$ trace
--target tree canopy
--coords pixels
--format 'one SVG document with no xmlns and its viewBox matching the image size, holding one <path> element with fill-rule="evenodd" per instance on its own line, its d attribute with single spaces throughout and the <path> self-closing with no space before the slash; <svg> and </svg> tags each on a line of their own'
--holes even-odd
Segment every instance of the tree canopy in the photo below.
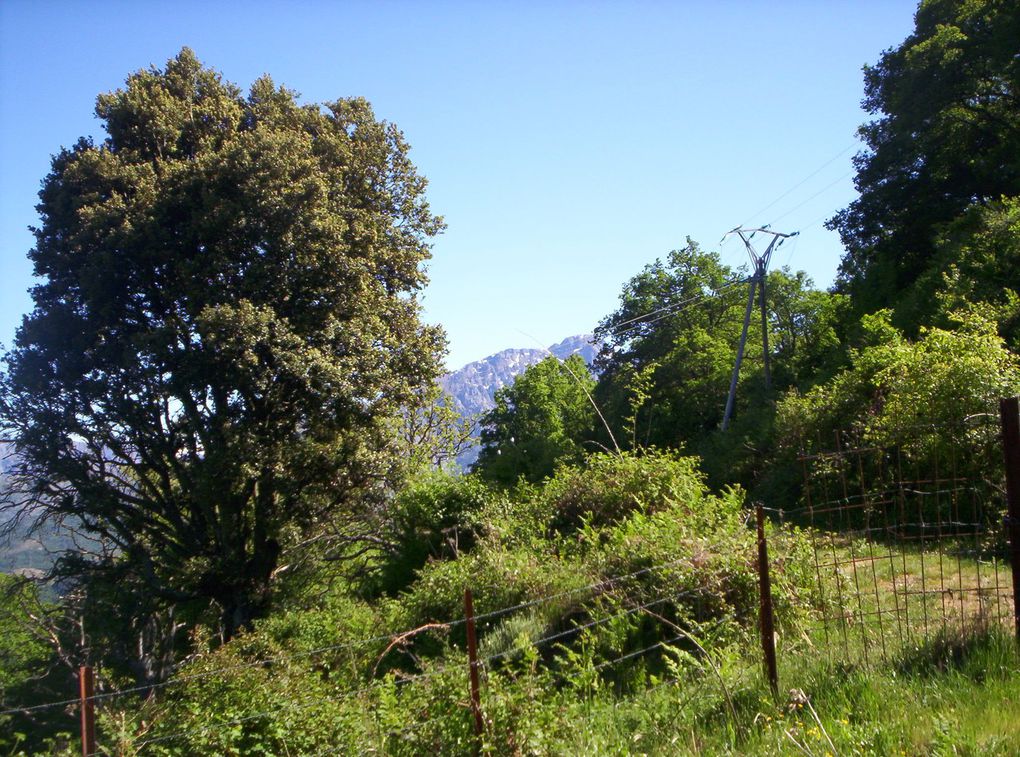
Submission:
<svg viewBox="0 0 1020 757">
<path fill-rule="evenodd" d="M 860 311 L 870 312 L 897 300 L 931 267 L 941 227 L 956 220 L 969 207 L 1020 195 L 1020 57 L 1016 56 L 1020 29 L 1020 14 L 1010 0 L 924 0 L 916 12 L 914 32 L 899 46 L 884 53 L 876 65 L 865 67 L 865 109 L 877 118 L 859 129 L 868 149 L 856 157 L 858 198 L 829 222 L 840 233 L 846 249 L 840 272 L 840 285 L 852 294 Z M 920 319 L 913 306 L 924 304 L 926 297 L 920 292 L 897 311 L 898 320 L 913 328 Z"/>
<path fill-rule="evenodd" d="M 672 447 L 695 444 L 717 429 L 722 417 L 747 300 L 746 275 L 722 264 L 716 253 L 703 251 L 691 239 L 685 248 L 672 251 L 665 261 L 651 263 L 624 285 L 618 310 L 603 319 L 595 334 L 605 345 L 596 364 L 601 373 L 595 396 L 615 427 L 621 445 Z M 808 381 L 818 367 L 837 359 L 840 343 L 836 325 L 843 298 L 815 290 L 806 276 L 783 270 L 768 274 L 768 330 L 775 388 L 781 389 Z M 761 324 L 757 316 L 751 322 L 738 396 L 738 415 L 764 400 Z"/>
<path fill-rule="evenodd" d="M 434 380 L 444 344 L 441 330 L 421 325 L 416 295 L 426 282 L 422 264 L 442 223 L 430 210 L 402 134 L 359 98 L 303 106 L 295 93 L 262 77 L 244 94 L 185 49 L 165 66 L 132 73 L 123 89 L 97 97 L 96 112 L 108 135 L 99 145 L 85 138 L 55 156 L 41 191 L 32 261 L 40 283 L 33 289 L 34 311 L 24 319 L 0 380 L 0 423 L 16 439 L 18 462 L 10 477 L 32 500 L 24 516 L 73 519 L 96 547 L 91 554 L 67 555 L 58 565 L 59 574 L 133 590 L 151 604 L 217 612 L 226 639 L 261 612 L 288 547 L 336 519 L 383 488 L 396 459 L 391 434 L 400 410 Z"/>
<path fill-rule="evenodd" d="M 740 332 L 746 295 L 743 276 L 723 265 L 716 254 L 703 251 L 690 239 L 683 249 L 671 251 L 665 261 L 656 260 L 623 285 L 618 309 L 601 321 L 595 335 L 605 345 L 597 361 L 600 377 L 597 398 L 609 417 L 617 420 L 616 436 L 627 446 L 652 445 L 672 447 L 718 425 L 724 407 L 736 342 Z M 755 372 L 754 350 L 749 350 L 744 376 Z M 749 342 L 761 344 L 759 337 L 749 336 Z"/>
<path fill-rule="evenodd" d="M 553 474 L 557 462 L 576 462 L 583 458 L 585 438 L 589 438 L 596 414 L 589 398 L 596 385 L 583 358 L 575 354 L 563 361 L 551 356 L 528 368 L 510 385 L 499 390 L 495 396 L 495 407 L 483 417 L 481 437 L 482 448 L 474 468 L 483 478 L 505 484 L 512 484 L 522 477 L 530 482 L 537 482 Z"/>
</svg>

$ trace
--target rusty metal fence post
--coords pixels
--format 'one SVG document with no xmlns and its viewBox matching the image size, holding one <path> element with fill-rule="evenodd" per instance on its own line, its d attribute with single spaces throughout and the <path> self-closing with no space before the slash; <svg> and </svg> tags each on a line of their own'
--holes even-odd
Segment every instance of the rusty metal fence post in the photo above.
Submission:
<svg viewBox="0 0 1020 757">
<path fill-rule="evenodd" d="M 1020 642 L 1020 402 L 1016 396 L 1000 400 L 1000 411 L 1005 465 L 1007 514 L 1005 522 L 1008 538 L 1013 587 L 1014 611 L 1014 621 L 1016 637 Z"/>
<path fill-rule="evenodd" d="M 484 725 L 480 697 L 477 650 L 477 643 L 472 594 L 470 589 L 466 588 L 464 594 L 464 603 L 469 661 L 471 710 L 473 715 L 476 741 L 476 752 L 481 750 Z"/>
<path fill-rule="evenodd" d="M 82 749 L 83 757 L 88 757 L 96 753 L 97 749 L 96 742 L 95 727 L 94 692 L 94 674 L 91 666 L 86 665 L 79 667 L 79 693 Z"/>
<path fill-rule="evenodd" d="M 770 581 L 767 542 L 765 531 L 764 512 L 762 503 L 756 503 L 757 536 L 758 554 L 757 566 L 759 578 L 760 616 L 760 633 L 766 673 L 773 695 L 778 695 L 778 676 L 775 643 L 773 606 Z"/>
</svg>

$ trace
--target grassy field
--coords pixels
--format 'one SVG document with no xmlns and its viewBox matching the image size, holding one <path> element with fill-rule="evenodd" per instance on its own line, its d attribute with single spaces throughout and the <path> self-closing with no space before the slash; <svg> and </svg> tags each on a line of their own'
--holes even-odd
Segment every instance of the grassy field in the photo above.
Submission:
<svg viewBox="0 0 1020 757">
<path fill-rule="evenodd" d="M 831 664 L 801 655 L 781 655 L 781 697 L 774 699 L 757 671 L 735 662 L 720 661 L 721 682 L 716 676 L 661 686 L 628 700 L 593 704 L 577 724 L 576 736 L 564 745 L 564 753 L 590 754 L 919 755 L 1014 755 L 1020 753 L 1020 718 L 1015 717 L 1020 701 L 1020 667 L 1013 639 L 995 628 L 981 634 L 957 639 L 941 638 L 898 655 L 888 667 Z"/>
<path fill-rule="evenodd" d="M 935 755 L 1020 755 L 1020 657 L 1012 629 L 1012 585 L 1008 566 L 997 558 L 976 559 L 945 543 L 942 550 L 896 549 L 818 533 L 820 586 L 827 610 L 790 638 L 779 637 L 780 695 L 774 697 L 748 650 L 713 651 L 710 664 L 695 676 L 656 685 L 630 699 L 596 698 L 577 719 L 576 734 L 563 745 L 565 752 L 576 754 Z"/>
</svg>

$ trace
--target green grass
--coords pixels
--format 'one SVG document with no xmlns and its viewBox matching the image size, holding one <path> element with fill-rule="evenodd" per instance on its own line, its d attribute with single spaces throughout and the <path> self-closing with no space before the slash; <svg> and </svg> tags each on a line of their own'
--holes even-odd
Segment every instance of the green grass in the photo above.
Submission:
<svg viewBox="0 0 1020 757">
<path fill-rule="evenodd" d="M 818 532 L 814 535 L 816 562 L 816 611 L 811 636 L 830 658 L 887 664 L 892 657 L 923 642 L 958 633 L 980 633 L 988 627 L 1012 624 L 1013 610 L 1011 570 L 1008 563 L 991 553 L 977 556 L 971 545 L 945 542 L 940 545 L 929 543 L 923 551 L 917 543 L 908 547 L 848 540 L 838 535 Z"/>
<path fill-rule="evenodd" d="M 1012 587 L 1009 566 L 998 559 L 954 551 L 954 545 L 944 544 L 944 550 L 890 547 L 816 533 L 820 567 L 816 575 L 822 608 L 805 627 L 784 630 L 778 641 L 781 695 L 775 699 L 762 679 L 754 648 L 715 650 L 713 671 L 703 670 L 679 683 L 654 687 L 629 698 L 597 697 L 576 721 L 579 726 L 564 737 L 562 754 L 910 755 L 1020 755 L 1020 656 L 1012 631 Z"/>
<path fill-rule="evenodd" d="M 619 702 L 608 698 L 590 706 L 586 716 L 577 720 L 578 730 L 562 744 L 562 754 L 645 754 L 850 755 L 1011 755 L 1020 753 L 1020 720 L 1015 714 L 1020 703 L 1020 666 L 1014 640 L 997 628 L 980 634 L 952 639 L 941 637 L 897 656 L 889 667 L 837 664 L 802 655 L 784 657 L 781 672 L 782 695 L 775 701 L 757 671 L 732 660 L 721 664 L 733 710 L 714 675 L 694 682 L 659 687 Z"/>
</svg>

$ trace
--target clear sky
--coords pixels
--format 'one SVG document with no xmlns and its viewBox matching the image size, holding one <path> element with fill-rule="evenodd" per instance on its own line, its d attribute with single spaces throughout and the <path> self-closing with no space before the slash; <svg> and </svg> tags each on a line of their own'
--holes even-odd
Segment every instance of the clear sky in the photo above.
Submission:
<svg viewBox="0 0 1020 757">
<path fill-rule="evenodd" d="M 773 263 L 806 270 L 820 286 L 830 285 L 842 250 L 837 236 L 821 223 L 854 197 L 850 158 L 857 149 L 855 129 L 863 120 L 861 67 L 911 33 L 913 0 L 808 0 L 661 2 L 336 2 L 229 2 L 222 0 L 159 2 L 1 0 L 0 20 L 0 342 L 9 345 L 22 314 L 30 309 L 31 268 L 27 261 L 36 195 L 52 154 L 87 134 L 103 137 L 92 111 L 96 94 L 118 88 L 131 71 L 164 63 L 184 46 L 243 88 L 264 72 L 314 102 L 361 94 L 373 103 L 377 116 L 398 124 L 413 147 L 412 158 L 430 182 L 429 199 L 449 228 L 435 243 L 424 301 L 427 320 L 443 324 L 449 336 L 451 369 L 507 347 L 535 347 L 588 331 L 615 307 L 623 282 L 690 236 L 734 265 L 746 259 L 738 240 L 718 247 L 723 233 L 740 223 L 774 223 L 776 229 L 804 233 L 777 253 Z"/>
</svg>

